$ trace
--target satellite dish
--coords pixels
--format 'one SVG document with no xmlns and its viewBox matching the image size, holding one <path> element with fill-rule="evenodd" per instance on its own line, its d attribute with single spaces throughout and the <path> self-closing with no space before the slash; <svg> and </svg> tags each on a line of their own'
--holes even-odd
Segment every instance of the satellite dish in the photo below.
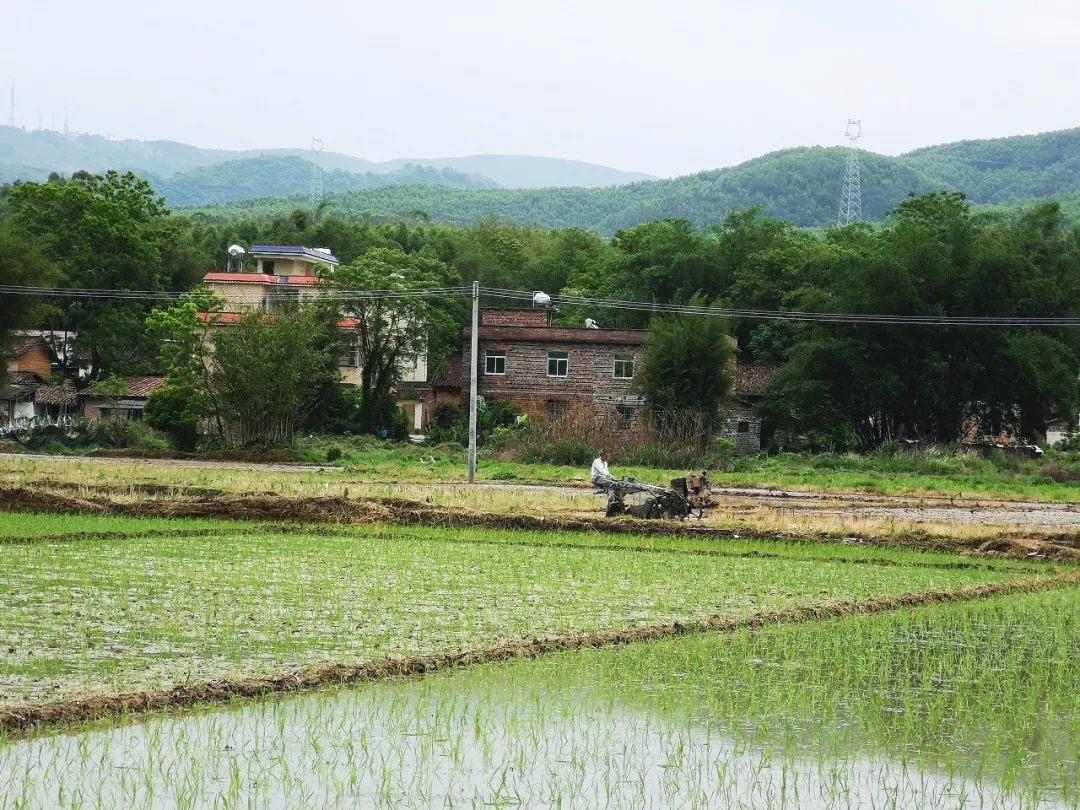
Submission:
<svg viewBox="0 0 1080 810">
<path fill-rule="evenodd" d="M 236 244 L 232 244 L 234 245 L 229 246 L 228 251 L 229 255 L 235 257 L 244 255 L 246 252 L 244 248 Z"/>
<path fill-rule="evenodd" d="M 541 291 L 538 291 L 534 293 L 532 301 L 534 306 L 539 307 L 548 307 L 551 303 L 551 297 L 547 294 Z"/>
</svg>

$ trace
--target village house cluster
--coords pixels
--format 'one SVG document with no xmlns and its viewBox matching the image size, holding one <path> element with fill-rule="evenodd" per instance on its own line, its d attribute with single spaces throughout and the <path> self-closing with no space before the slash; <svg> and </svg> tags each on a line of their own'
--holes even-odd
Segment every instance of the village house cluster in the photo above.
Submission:
<svg viewBox="0 0 1080 810">
<path fill-rule="evenodd" d="M 552 308 L 541 306 L 524 309 L 483 309 L 479 328 L 478 393 L 488 400 L 511 400 L 533 418 L 553 419 L 574 418 L 584 414 L 610 416 L 629 430 L 642 415 L 645 403 L 634 384 L 643 367 L 648 331 L 554 325 Z M 50 382 L 59 366 L 60 340 L 50 332 L 17 334 L 7 353 L 8 383 L 0 389 L 0 420 L 9 427 L 32 421 L 61 421 L 70 417 L 141 419 L 147 396 L 165 382 L 159 377 L 126 378 L 127 395 L 109 399 L 80 390 L 67 382 Z M 302 302 L 318 295 L 319 265 L 332 269 L 340 263 L 328 249 L 288 245 L 253 245 L 248 250 L 233 246 L 227 268 L 205 274 L 202 283 L 225 302 L 223 311 L 202 314 L 217 327 L 228 328 L 253 308 L 272 312 L 286 302 Z M 463 328 L 460 351 L 429 372 L 426 356 L 418 355 L 405 363 L 395 392 L 413 433 L 423 435 L 436 405 L 447 402 L 464 406 L 468 399 L 470 327 Z M 737 364 L 733 396 L 722 412 L 721 433 L 743 453 L 758 451 L 769 438 L 770 428 L 754 411 L 773 371 L 768 367 Z M 339 361 L 343 384 L 357 384 L 362 362 L 355 345 L 348 346 Z"/>
</svg>

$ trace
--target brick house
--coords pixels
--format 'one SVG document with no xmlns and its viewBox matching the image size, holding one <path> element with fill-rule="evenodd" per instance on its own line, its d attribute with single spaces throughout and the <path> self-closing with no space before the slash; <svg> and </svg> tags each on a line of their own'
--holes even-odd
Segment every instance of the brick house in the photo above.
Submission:
<svg viewBox="0 0 1080 810">
<path fill-rule="evenodd" d="M 756 407 L 764 395 L 775 369 L 769 366 L 738 363 L 736 369 L 731 401 L 721 408 L 721 417 L 719 435 L 732 441 L 738 454 L 754 453 L 764 448 L 771 438 L 769 426 L 756 412 Z"/>
<path fill-rule="evenodd" d="M 151 393 L 165 385 L 165 377 L 148 376 L 146 377 L 123 378 L 127 389 L 123 396 L 113 399 L 99 396 L 87 391 L 78 392 L 77 396 L 81 403 L 82 415 L 89 421 L 105 418 L 111 418 L 129 421 L 140 421 L 143 417 L 146 401 Z"/>
<path fill-rule="evenodd" d="M 644 399 L 636 390 L 634 381 L 643 364 L 648 334 L 647 330 L 609 330 L 552 326 L 550 309 L 482 310 L 478 340 L 478 394 L 486 398 L 515 401 L 531 418 L 552 419 L 609 412 L 629 428 L 645 406 Z M 737 365 L 732 400 L 722 409 L 720 434 L 734 442 L 738 453 L 751 453 L 760 450 L 768 432 L 755 410 L 772 376 L 772 367 L 741 364 Z M 447 367 L 445 392 L 441 388 L 440 401 L 456 401 L 458 397 L 449 391 L 461 391 L 460 402 L 468 401 L 471 327 L 464 328 L 462 354 Z"/>
<path fill-rule="evenodd" d="M 642 364 L 648 332 L 644 330 L 607 330 L 551 326 L 551 310 L 549 309 L 485 310 L 481 312 L 479 333 L 478 394 L 486 398 L 513 401 L 533 418 L 557 419 L 611 408 L 625 424 L 630 424 L 644 404 L 643 398 L 634 390 L 635 371 Z M 470 369 L 471 327 L 465 327 L 461 363 L 463 393 L 467 392 Z"/>
</svg>

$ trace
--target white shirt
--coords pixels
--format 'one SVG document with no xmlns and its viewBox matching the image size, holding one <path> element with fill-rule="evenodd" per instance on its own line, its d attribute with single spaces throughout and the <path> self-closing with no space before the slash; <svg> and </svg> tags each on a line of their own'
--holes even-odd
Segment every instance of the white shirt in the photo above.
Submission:
<svg viewBox="0 0 1080 810">
<path fill-rule="evenodd" d="M 611 476 L 609 470 L 607 462 L 604 461 L 602 457 L 597 457 L 592 464 L 591 471 L 591 480 L 595 483 L 599 481 L 606 481 L 611 480 Z"/>
</svg>

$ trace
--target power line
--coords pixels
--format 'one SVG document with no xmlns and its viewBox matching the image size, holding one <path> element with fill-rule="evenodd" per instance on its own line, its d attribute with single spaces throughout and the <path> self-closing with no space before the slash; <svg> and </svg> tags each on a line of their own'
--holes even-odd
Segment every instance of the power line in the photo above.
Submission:
<svg viewBox="0 0 1080 810">
<path fill-rule="evenodd" d="M 551 301 L 564 306 L 639 312 L 660 315 L 692 315 L 733 319 L 856 324 L 918 326 L 1047 327 L 1080 327 L 1080 316 L 955 316 L 942 314 L 912 315 L 771 310 L 714 307 L 686 304 L 658 304 L 635 301 L 581 296 L 553 295 Z M 282 291 L 271 289 L 264 295 L 267 301 L 276 302 L 293 301 L 339 303 L 360 300 L 389 300 L 413 298 L 468 298 L 472 293 L 471 285 L 441 288 L 362 290 L 309 288 L 314 294 L 299 299 L 297 290 Z M 191 295 L 186 292 L 53 288 L 0 285 L 0 294 L 96 300 L 125 300 L 155 302 L 177 302 Z M 534 292 L 496 288 L 480 288 L 480 295 L 487 299 L 532 303 Z"/>
</svg>

